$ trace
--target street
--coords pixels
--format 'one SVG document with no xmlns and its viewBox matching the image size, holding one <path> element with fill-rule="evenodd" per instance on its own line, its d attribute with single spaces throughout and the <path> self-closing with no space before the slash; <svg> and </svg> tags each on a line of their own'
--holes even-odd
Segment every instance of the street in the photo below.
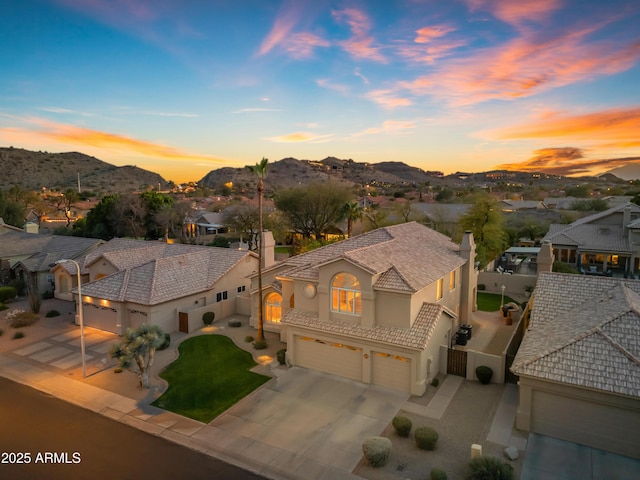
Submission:
<svg viewBox="0 0 640 480">
<path fill-rule="evenodd" d="M 41 392 L 0 377 L 0 478 L 7 479 L 148 479 L 259 479 L 264 478 L 160 438 L 52 397 Z"/>
</svg>

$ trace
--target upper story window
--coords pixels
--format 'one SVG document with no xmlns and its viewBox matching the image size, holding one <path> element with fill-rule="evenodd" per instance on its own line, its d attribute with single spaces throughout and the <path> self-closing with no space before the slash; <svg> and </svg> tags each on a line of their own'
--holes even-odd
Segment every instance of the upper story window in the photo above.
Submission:
<svg viewBox="0 0 640 480">
<path fill-rule="evenodd" d="M 456 278 L 456 274 L 455 270 L 451 272 L 450 271 L 449 280 L 449 289 L 451 292 L 454 288 L 455 290 Z"/>
<path fill-rule="evenodd" d="M 333 279 L 331 285 L 331 311 L 354 315 L 361 315 L 362 308 L 361 295 L 361 288 L 358 280 L 354 275 L 347 273 L 338 273 Z"/>
<path fill-rule="evenodd" d="M 272 292 L 267 295 L 265 299 L 265 317 L 267 322 L 277 323 L 281 323 L 282 309 L 281 305 L 282 301 L 282 297 L 279 293 Z"/>
<path fill-rule="evenodd" d="M 444 278 L 440 278 L 437 282 L 436 289 L 436 300 L 439 300 L 443 298 Z"/>
</svg>

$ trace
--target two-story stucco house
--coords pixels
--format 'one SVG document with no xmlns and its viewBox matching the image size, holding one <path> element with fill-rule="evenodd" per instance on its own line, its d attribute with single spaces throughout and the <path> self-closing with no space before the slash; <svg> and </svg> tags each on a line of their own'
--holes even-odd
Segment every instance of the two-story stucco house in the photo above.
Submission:
<svg viewBox="0 0 640 480">
<path fill-rule="evenodd" d="M 477 274 L 474 268 L 475 247 L 471 233 L 466 233 L 461 245 L 455 244 L 447 237 L 418 223 L 413 222 L 379 229 L 290 258 L 281 263 L 266 267 L 263 273 L 264 330 L 280 331 L 281 337 L 287 344 L 287 360 L 291 364 L 327 372 L 368 383 L 396 388 L 418 395 L 424 392 L 427 384 L 446 364 L 446 359 L 440 357 L 441 345 L 449 345 L 459 323 L 467 323 L 475 306 Z M 252 281 L 252 326 L 257 324 L 258 306 L 257 277 Z"/>
</svg>

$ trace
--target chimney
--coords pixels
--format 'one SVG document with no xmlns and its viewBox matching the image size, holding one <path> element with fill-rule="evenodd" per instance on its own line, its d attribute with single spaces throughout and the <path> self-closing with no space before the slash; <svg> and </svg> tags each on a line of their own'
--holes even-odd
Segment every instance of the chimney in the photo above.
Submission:
<svg viewBox="0 0 640 480">
<path fill-rule="evenodd" d="M 477 281 L 478 275 L 475 269 L 475 265 L 476 249 L 472 231 L 466 231 L 463 236 L 460 246 L 460 255 L 467 261 L 461 268 L 461 293 L 459 317 L 459 323 L 471 323 L 471 319 L 472 313 L 475 309 L 477 289 Z"/>
<path fill-rule="evenodd" d="M 623 212 L 623 232 L 626 234 L 628 231 L 628 226 L 631 222 L 631 205 L 627 203 L 624 207 Z"/>
<path fill-rule="evenodd" d="M 261 237 L 260 246 L 261 250 L 262 268 L 268 268 L 275 264 L 275 242 L 271 231 L 263 231 Z"/>
<path fill-rule="evenodd" d="M 551 242 L 547 241 L 543 241 L 541 247 L 540 251 L 537 256 L 537 261 L 538 275 L 542 272 L 552 272 L 552 269 L 554 261 L 553 248 Z"/>
</svg>

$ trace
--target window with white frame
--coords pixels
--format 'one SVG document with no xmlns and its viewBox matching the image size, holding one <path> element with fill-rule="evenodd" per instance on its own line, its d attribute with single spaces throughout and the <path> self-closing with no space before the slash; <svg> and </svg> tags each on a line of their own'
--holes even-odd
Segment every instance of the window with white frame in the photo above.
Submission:
<svg viewBox="0 0 640 480">
<path fill-rule="evenodd" d="M 349 273 L 338 273 L 333 279 L 331 285 L 331 311 L 354 315 L 361 315 L 362 310 L 361 293 L 360 285 L 358 279 L 353 275 Z"/>
</svg>

